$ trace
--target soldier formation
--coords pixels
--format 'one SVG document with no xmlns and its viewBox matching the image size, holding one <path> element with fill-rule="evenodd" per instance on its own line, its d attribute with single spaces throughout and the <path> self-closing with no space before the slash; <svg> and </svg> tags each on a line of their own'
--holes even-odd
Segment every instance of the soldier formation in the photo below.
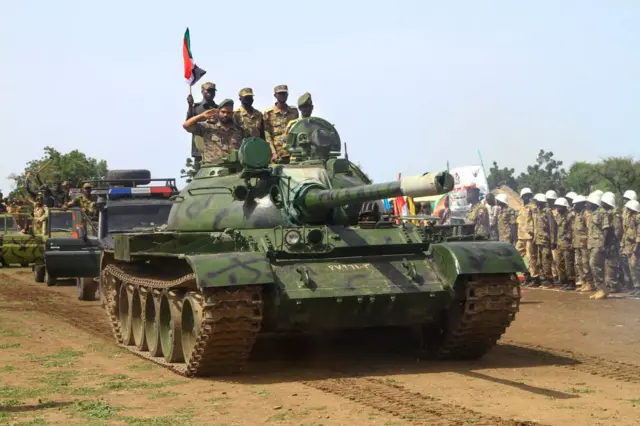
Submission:
<svg viewBox="0 0 640 426">
<path fill-rule="evenodd" d="M 638 262 L 640 247 L 640 204 L 634 191 L 629 190 L 624 193 L 622 212 L 617 207 L 615 195 L 610 192 L 595 191 L 587 197 L 571 192 L 559 198 L 554 190 L 534 195 L 530 188 L 523 188 L 520 195 L 524 204 L 517 214 L 507 205 L 508 197 L 504 193 L 493 197 L 487 196 L 488 209 L 480 204 L 477 187 L 468 191 L 468 201 L 472 204 L 467 216 L 467 221 L 475 224 L 476 233 L 513 244 L 528 262 L 529 271 L 524 286 L 595 292 L 590 299 L 605 299 L 612 293 L 627 291 L 635 295 L 640 295 L 640 266 Z"/>
<path fill-rule="evenodd" d="M 298 109 L 287 104 L 289 90 L 287 85 L 278 85 L 274 89 L 275 104 L 262 112 L 253 107 L 254 93 L 251 88 L 244 88 L 239 91 L 240 106 L 234 111 L 234 101 L 226 98 L 217 105 L 214 100 L 217 89 L 214 83 L 208 82 L 201 85 L 203 100 L 195 104 L 191 95 L 186 98 L 189 107 L 183 128 L 193 135 L 202 137 L 202 146 L 198 146 L 194 137 L 192 141 L 192 154 L 198 169 L 200 162 L 211 163 L 228 154 L 239 147 L 245 137 L 259 137 L 265 139 L 271 147 L 273 161 L 278 160 L 282 163 L 287 163 L 291 158 L 286 146 L 285 139 L 292 122 L 300 117 L 310 117 L 313 110 L 312 96 L 308 92 L 298 98 Z"/>
</svg>

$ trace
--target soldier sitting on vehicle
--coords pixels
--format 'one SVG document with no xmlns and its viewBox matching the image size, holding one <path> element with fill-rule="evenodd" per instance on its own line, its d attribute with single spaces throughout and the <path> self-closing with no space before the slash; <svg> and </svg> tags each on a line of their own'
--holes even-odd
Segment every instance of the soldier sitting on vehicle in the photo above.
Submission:
<svg viewBox="0 0 640 426">
<path fill-rule="evenodd" d="M 69 201 L 64 205 L 64 209 L 72 207 L 79 207 L 89 219 L 94 219 L 96 213 L 96 209 L 95 202 L 91 200 L 91 195 L 92 187 L 90 183 L 85 183 L 82 187 L 83 191 L 80 195 L 73 200 Z"/>
</svg>

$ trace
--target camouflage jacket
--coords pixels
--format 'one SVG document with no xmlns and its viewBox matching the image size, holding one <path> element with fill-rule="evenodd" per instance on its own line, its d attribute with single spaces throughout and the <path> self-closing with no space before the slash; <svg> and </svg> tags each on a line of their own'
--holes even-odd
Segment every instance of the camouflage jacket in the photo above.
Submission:
<svg viewBox="0 0 640 426">
<path fill-rule="evenodd" d="M 277 104 L 267 108 L 263 114 L 266 137 L 266 141 L 272 146 L 273 151 L 282 157 L 290 156 L 283 148 L 284 141 L 282 137 L 285 133 L 288 123 L 292 120 L 299 118 L 299 113 L 297 109 L 288 105 L 285 109 L 279 109 Z"/>
<path fill-rule="evenodd" d="M 622 241 L 623 235 L 623 225 L 622 216 L 620 212 L 616 207 L 609 212 L 611 216 L 611 221 L 617 241 Z"/>
<path fill-rule="evenodd" d="M 601 207 L 596 210 L 591 212 L 589 220 L 588 233 L 588 240 L 587 245 L 589 249 L 598 248 L 604 248 L 605 246 L 606 234 L 611 226 L 611 215 Z"/>
<path fill-rule="evenodd" d="M 518 213 L 517 221 L 518 225 L 517 232 L 517 238 L 521 240 L 530 240 L 534 232 L 534 215 L 536 210 L 536 206 L 532 201 L 529 204 L 523 205 Z"/>
<path fill-rule="evenodd" d="M 551 229 L 551 222 L 555 220 L 552 218 L 552 213 L 549 208 L 543 207 L 545 208 L 536 208 L 534 219 L 534 244 L 541 245 L 551 245 L 552 240 Z"/>
<path fill-rule="evenodd" d="M 48 208 L 45 206 L 35 206 L 34 209 L 34 221 L 33 226 L 36 233 L 42 234 L 46 233 L 47 222 L 48 216 Z"/>
<path fill-rule="evenodd" d="M 466 219 L 468 223 L 473 223 L 475 226 L 475 233 L 480 236 L 489 237 L 489 218 L 488 211 L 482 203 L 475 203 L 470 209 L 467 214 Z"/>
<path fill-rule="evenodd" d="M 95 215 L 96 211 L 95 207 L 95 203 L 83 193 L 81 194 L 71 202 L 66 205 L 69 207 L 79 207 L 84 213 L 90 217 Z"/>
<path fill-rule="evenodd" d="M 203 138 L 204 149 L 203 152 L 203 163 L 211 163 L 229 154 L 234 150 L 239 148 L 245 136 L 245 132 L 243 128 L 234 123 L 227 129 L 216 119 L 199 122 L 187 129 L 190 133 Z"/>
<path fill-rule="evenodd" d="M 630 214 L 626 208 L 622 216 L 623 220 L 623 237 L 621 243 L 621 253 L 626 254 L 633 254 L 636 248 L 638 240 L 640 237 L 638 234 L 638 223 L 640 223 L 640 219 L 634 214 Z"/>
<path fill-rule="evenodd" d="M 557 226 L 557 230 L 555 236 L 555 241 L 552 243 L 556 245 L 558 249 L 568 249 L 572 248 L 573 244 L 573 233 L 572 231 L 574 215 L 568 212 L 562 213 L 555 211 L 554 214 L 555 221 Z"/>
<path fill-rule="evenodd" d="M 498 233 L 500 241 L 505 242 L 512 243 L 515 238 L 514 232 L 517 221 L 516 216 L 516 212 L 512 209 L 508 207 L 502 207 L 499 212 L 497 218 L 497 223 Z"/>
<path fill-rule="evenodd" d="M 578 212 L 574 211 L 572 214 L 572 242 L 573 248 L 582 249 L 586 249 L 588 240 L 588 230 L 587 217 L 586 212 Z"/>
<path fill-rule="evenodd" d="M 258 137 L 264 139 L 266 138 L 265 134 L 264 119 L 263 113 L 254 108 L 250 114 L 242 105 L 234 113 L 234 119 L 237 125 L 238 125 L 244 129 L 246 137 Z"/>
</svg>

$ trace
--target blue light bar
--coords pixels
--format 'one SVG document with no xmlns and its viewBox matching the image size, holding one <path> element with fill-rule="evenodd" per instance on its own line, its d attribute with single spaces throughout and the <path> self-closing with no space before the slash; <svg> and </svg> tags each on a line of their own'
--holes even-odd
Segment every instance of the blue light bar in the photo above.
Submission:
<svg viewBox="0 0 640 426">
<path fill-rule="evenodd" d="M 131 197 L 132 193 L 131 188 L 110 188 L 108 194 L 108 198 L 113 199 L 121 198 L 126 197 Z"/>
<path fill-rule="evenodd" d="M 115 199 L 129 197 L 146 197 L 159 196 L 167 198 L 171 196 L 173 192 L 172 188 L 168 187 L 136 187 L 132 188 L 118 187 L 109 189 L 108 194 L 108 199 Z"/>
</svg>

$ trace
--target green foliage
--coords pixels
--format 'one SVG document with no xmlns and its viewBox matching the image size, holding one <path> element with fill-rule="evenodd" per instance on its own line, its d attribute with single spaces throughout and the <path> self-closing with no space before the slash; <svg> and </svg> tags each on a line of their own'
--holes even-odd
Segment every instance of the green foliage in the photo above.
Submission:
<svg viewBox="0 0 640 426">
<path fill-rule="evenodd" d="M 58 181 L 63 181 L 68 180 L 72 187 L 77 187 L 83 180 L 98 179 L 106 177 L 107 170 L 107 162 L 90 157 L 78 150 L 73 150 L 65 154 L 61 153 L 52 147 L 48 146 L 44 148 L 44 154 L 42 158 L 29 161 L 21 174 L 13 173 L 8 178 L 14 181 L 15 188 L 9 195 L 12 197 L 23 197 L 27 194 L 24 189 L 27 171 L 34 175 L 39 171 L 39 175 L 43 184 L 52 184 Z"/>
<path fill-rule="evenodd" d="M 561 195 L 574 191 L 585 196 L 597 189 L 604 191 L 610 191 L 616 194 L 617 199 L 621 200 L 622 195 L 625 191 L 630 189 L 640 193 L 640 161 L 636 161 L 630 157 L 608 157 L 597 163 L 581 162 L 574 162 L 567 173 L 563 167 L 563 162 L 553 158 L 553 152 L 540 150 L 535 164 L 527 167 L 527 171 L 514 178 L 514 169 L 506 168 L 501 168 L 494 161 L 487 178 L 489 187 L 493 189 L 502 185 L 506 185 L 515 190 L 530 187 L 534 193 L 543 193 L 550 189 L 554 189 Z"/>
<path fill-rule="evenodd" d="M 505 185 L 514 190 L 518 189 L 518 182 L 514 175 L 516 171 L 512 168 L 499 168 L 498 164 L 494 161 L 491 168 L 490 167 L 490 172 L 487 178 L 487 182 L 489 186 L 489 188 L 494 189 L 499 187 Z"/>
<path fill-rule="evenodd" d="M 197 171 L 195 168 L 195 165 L 192 157 L 188 157 L 185 164 L 185 168 L 181 169 L 180 172 L 182 178 L 186 177 L 186 183 L 190 183 L 195 175 L 196 175 Z"/>
</svg>

